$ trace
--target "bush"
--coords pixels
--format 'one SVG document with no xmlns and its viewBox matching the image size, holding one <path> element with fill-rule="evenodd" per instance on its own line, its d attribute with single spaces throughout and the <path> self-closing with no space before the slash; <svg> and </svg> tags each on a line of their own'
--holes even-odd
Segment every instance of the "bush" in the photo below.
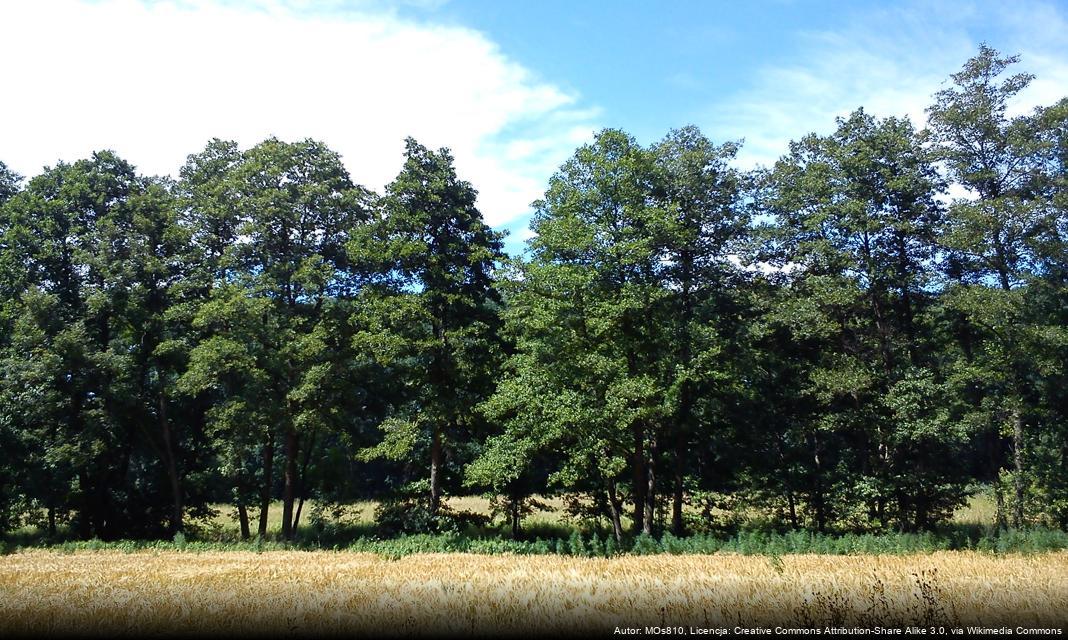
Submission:
<svg viewBox="0 0 1068 640">
<path fill-rule="evenodd" d="M 588 555 L 588 551 L 586 546 L 578 529 L 573 530 L 568 543 L 568 550 L 571 556 L 583 557 Z"/>
<path fill-rule="evenodd" d="M 530 552 L 534 554 L 550 554 L 553 550 L 548 541 L 539 538 L 530 546 Z"/>
<path fill-rule="evenodd" d="M 439 505 L 436 513 L 433 512 L 429 496 L 424 490 L 423 483 L 414 483 L 397 497 L 380 503 L 375 510 L 375 522 L 380 533 L 385 537 L 392 537 L 405 534 L 460 534 L 472 529 L 484 528 L 490 524 L 491 520 L 489 516 L 469 511 L 454 512 L 443 500 Z"/>
<path fill-rule="evenodd" d="M 684 540 L 681 540 L 669 532 L 666 532 L 661 539 L 661 547 L 663 552 L 676 555 L 685 552 L 686 546 Z"/>
<path fill-rule="evenodd" d="M 648 534 L 643 533 L 636 538 L 630 552 L 636 555 L 649 555 L 658 553 L 662 550 L 656 539 Z"/>
<path fill-rule="evenodd" d="M 588 548 L 589 557 L 606 557 L 604 545 L 595 531 L 591 537 Z"/>
</svg>

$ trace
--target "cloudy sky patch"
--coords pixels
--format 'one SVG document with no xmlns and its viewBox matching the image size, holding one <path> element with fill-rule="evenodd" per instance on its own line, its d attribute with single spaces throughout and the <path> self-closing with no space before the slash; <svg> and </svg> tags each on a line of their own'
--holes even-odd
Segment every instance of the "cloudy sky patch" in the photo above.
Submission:
<svg viewBox="0 0 1068 640">
<path fill-rule="evenodd" d="M 198 151 L 212 137 L 233 139 L 246 148 L 271 135 L 288 140 L 319 138 L 342 155 L 355 181 L 380 191 L 400 170 L 404 137 L 413 136 L 427 146 L 452 148 L 460 175 L 479 189 L 479 205 L 490 224 L 511 231 L 509 251 L 521 249 L 532 201 L 540 197 L 552 173 L 600 127 L 619 127 L 651 145 L 675 128 L 695 123 L 716 142 L 744 139 L 738 162 L 745 167 L 771 164 L 804 134 L 833 132 L 834 120 L 861 106 L 877 116 L 908 116 L 921 127 L 932 95 L 985 42 L 1022 60 L 1014 69 L 1038 76 L 1012 107 L 1017 114 L 1052 103 L 1068 93 L 1068 9 L 1064 1 L 852 2 L 821 0 L 718 3 L 696 0 L 653 3 L 610 0 L 514 2 L 495 0 L 53 0 L 0 3 L 0 59 L 5 60 L 4 95 L 0 105 L 0 160 L 26 176 L 60 160 L 71 161 L 110 147 L 148 174 L 175 174 L 187 155 Z"/>
</svg>

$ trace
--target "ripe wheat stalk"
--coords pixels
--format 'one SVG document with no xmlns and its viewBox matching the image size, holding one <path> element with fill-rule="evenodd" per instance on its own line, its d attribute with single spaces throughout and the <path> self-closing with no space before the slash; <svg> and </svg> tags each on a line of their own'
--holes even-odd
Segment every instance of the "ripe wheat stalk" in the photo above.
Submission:
<svg viewBox="0 0 1068 640">
<path fill-rule="evenodd" d="M 81 552 L 73 554 L 33 551 L 0 557 L 0 635 L 48 635 L 73 631 L 124 634 L 174 631 L 253 634 L 261 632 L 438 634 L 498 631 L 551 633 L 584 630 L 610 632 L 615 626 L 678 625 L 721 626 L 775 624 L 818 625 L 960 624 L 1062 626 L 1068 618 L 1068 553 L 1008 556 L 953 552 L 908 556 L 784 556 L 780 558 L 735 555 L 622 557 L 610 559 L 584 559 L 547 556 L 415 555 L 392 561 L 375 555 L 338 552 L 202 552 Z"/>
</svg>

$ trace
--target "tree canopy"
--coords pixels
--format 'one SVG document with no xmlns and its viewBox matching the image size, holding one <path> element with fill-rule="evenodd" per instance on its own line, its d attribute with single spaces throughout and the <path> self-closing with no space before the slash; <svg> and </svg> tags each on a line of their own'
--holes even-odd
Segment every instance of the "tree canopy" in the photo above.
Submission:
<svg viewBox="0 0 1068 640">
<path fill-rule="evenodd" d="M 0 165 L 0 533 L 31 524 L 52 537 L 154 538 L 198 530 L 218 504 L 231 505 L 243 537 L 268 536 L 271 503 L 281 498 L 281 538 L 298 538 L 305 501 L 329 506 L 374 497 L 382 531 L 429 532 L 461 526 L 445 500 L 450 494 L 488 492 L 515 537 L 543 496 L 562 496 L 573 516 L 621 541 L 631 535 L 714 531 L 739 504 L 764 513 L 770 527 L 827 531 L 922 531 L 938 527 L 981 486 L 991 487 L 1000 527 L 1068 526 L 1068 98 L 1020 114 L 1015 102 L 1034 77 L 1014 71 L 1019 60 L 983 45 L 932 99 L 925 125 L 855 109 L 829 132 L 802 134 L 773 166 L 746 171 L 735 161 L 741 142 L 712 140 L 688 125 L 647 146 L 618 128 L 599 131 L 561 164 L 532 208 L 531 235 L 523 255 L 505 256 L 502 235 L 484 221 L 474 186 L 461 178 L 451 153 L 406 140 L 402 170 L 380 195 L 353 182 L 339 155 L 320 141 L 268 139 L 250 148 L 216 138 L 188 158 L 176 179 L 147 177 L 111 150 L 45 169 L 27 180 Z"/>
</svg>

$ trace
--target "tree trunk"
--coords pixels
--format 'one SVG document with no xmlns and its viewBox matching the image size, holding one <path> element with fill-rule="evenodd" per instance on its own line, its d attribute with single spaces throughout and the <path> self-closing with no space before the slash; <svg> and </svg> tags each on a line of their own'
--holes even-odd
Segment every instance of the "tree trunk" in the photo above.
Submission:
<svg viewBox="0 0 1068 640">
<path fill-rule="evenodd" d="M 251 537 L 250 532 L 249 519 L 247 509 L 243 502 L 239 502 L 237 505 L 242 540 L 247 540 Z"/>
<path fill-rule="evenodd" d="M 511 530 L 513 539 L 518 539 L 520 534 L 520 516 L 521 498 L 513 496 L 510 499 L 509 509 L 510 507 Z"/>
<path fill-rule="evenodd" d="M 89 485 L 88 473 L 83 469 L 79 471 L 79 487 L 81 494 L 80 499 L 81 507 L 79 515 L 78 524 L 79 537 L 84 540 L 89 540 L 92 536 L 92 522 L 94 510 L 92 496 Z"/>
<path fill-rule="evenodd" d="M 1013 528 L 1020 528 L 1024 521 L 1025 484 L 1024 471 L 1024 429 L 1021 411 L 1017 409 L 1012 413 L 1013 425 L 1013 451 L 1014 473 L 1014 485 L 1015 501 L 1013 515 Z"/>
<path fill-rule="evenodd" d="M 1007 528 L 1007 518 L 1003 491 L 1000 478 L 1001 462 L 1001 452 L 1000 448 L 1001 438 L 999 431 L 996 427 L 989 431 L 987 441 L 989 468 L 995 501 L 995 525 L 998 530 Z"/>
<path fill-rule="evenodd" d="M 898 531 L 902 533 L 906 533 L 910 532 L 910 525 L 908 517 L 909 506 L 908 499 L 899 488 L 895 493 L 897 508 Z"/>
<path fill-rule="evenodd" d="M 645 534 L 652 535 L 655 514 L 656 498 L 656 487 L 655 464 L 657 447 L 655 438 L 653 438 L 648 449 L 649 453 L 646 464 L 646 468 L 647 486 L 645 494 L 645 515 L 642 530 Z"/>
<path fill-rule="evenodd" d="M 928 510 L 928 502 L 923 496 L 915 498 L 914 502 L 915 506 L 915 524 L 914 526 L 916 531 L 922 531 L 928 529 L 929 525 Z"/>
<path fill-rule="evenodd" d="M 794 492 L 791 474 L 785 471 L 788 467 L 785 454 L 783 448 L 782 436 L 780 434 L 775 441 L 780 467 L 784 469 L 783 476 L 783 491 L 787 501 L 791 526 L 794 530 L 799 528 L 799 521 L 797 511 L 796 497 Z"/>
<path fill-rule="evenodd" d="M 684 488 L 683 459 L 685 455 L 685 441 L 680 432 L 676 442 L 674 457 L 672 511 L 672 517 L 671 530 L 675 536 L 682 536 L 685 532 L 685 525 L 683 520 Z"/>
<path fill-rule="evenodd" d="M 295 493 L 297 478 L 298 437 L 294 428 L 290 426 L 286 431 L 285 454 L 286 460 L 284 474 L 282 529 L 283 538 L 288 541 L 293 539 L 295 535 L 293 524 L 293 514 Z"/>
<path fill-rule="evenodd" d="M 293 519 L 293 528 L 295 532 L 298 529 L 303 507 L 306 499 L 302 492 L 299 496 Z"/>
<path fill-rule="evenodd" d="M 682 384 L 678 416 L 675 426 L 672 512 L 671 530 L 676 537 L 684 535 L 685 524 L 683 518 L 684 484 L 687 434 L 691 432 L 690 427 L 693 405 L 692 382 L 687 378 Z M 694 278 L 694 258 L 692 250 L 683 250 L 680 256 L 680 262 L 682 266 L 682 317 L 681 346 L 679 356 L 680 362 L 688 373 L 692 363 L 693 338 L 691 329 L 693 321 L 693 302 L 692 289 Z"/>
<path fill-rule="evenodd" d="M 617 543 L 622 543 L 623 529 L 621 519 L 622 504 L 617 495 L 615 481 L 606 481 L 606 489 L 614 535 Z"/>
<path fill-rule="evenodd" d="M 1000 530 L 1007 528 L 1007 523 L 1006 508 L 1003 489 L 1001 483 L 1000 475 L 994 479 L 994 485 L 993 483 L 995 502 L 995 518 L 996 528 Z"/>
<path fill-rule="evenodd" d="M 263 447 L 264 467 L 264 477 L 263 484 L 261 488 L 259 521 L 258 526 L 258 535 L 262 538 L 266 539 L 267 531 L 268 513 L 270 504 L 273 474 L 273 466 L 274 446 L 273 433 L 269 431 Z"/>
<path fill-rule="evenodd" d="M 817 528 L 820 533 L 825 532 L 826 524 L 826 509 L 822 478 L 822 467 L 819 455 L 819 439 L 813 434 L 813 459 L 815 466 L 815 472 L 813 498 Z"/>
<path fill-rule="evenodd" d="M 682 414 L 676 428 L 673 458 L 674 466 L 673 475 L 672 517 L 671 530 L 676 537 L 684 535 L 685 526 L 683 518 L 684 494 L 684 473 L 686 453 L 686 426 L 691 412 L 689 398 L 689 385 L 685 384 L 683 391 Z"/>
<path fill-rule="evenodd" d="M 633 463 L 633 500 L 634 512 L 632 527 L 633 533 L 638 534 L 644 530 L 646 492 L 648 488 L 646 470 L 646 459 L 644 449 L 644 434 L 641 426 L 636 424 L 633 428 L 634 448 Z"/>
<path fill-rule="evenodd" d="M 998 274 L 999 283 L 1003 291 L 1007 291 L 1011 290 L 1011 285 L 1009 277 L 1008 263 L 1005 248 L 1001 240 L 1000 234 L 994 234 L 994 240 L 995 252 L 997 260 L 996 270 Z"/>
<path fill-rule="evenodd" d="M 120 455 L 120 465 L 112 472 L 107 474 L 99 486 L 98 497 L 102 519 L 99 529 L 102 538 L 108 540 L 117 540 L 122 536 L 128 525 L 129 519 L 124 512 L 119 511 L 112 498 L 112 494 L 109 488 L 125 486 L 129 472 L 132 455 L 132 442 L 127 440 Z"/>
<path fill-rule="evenodd" d="M 298 528 L 304 504 L 307 497 L 307 474 L 313 449 L 316 443 L 318 428 L 312 432 L 312 434 L 305 448 L 300 473 L 298 480 L 299 490 L 298 488 L 299 500 L 293 522 L 294 531 Z"/>
<path fill-rule="evenodd" d="M 180 478 L 178 473 L 174 450 L 172 429 L 166 411 L 166 395 L 161 391 L 159 398 L 159 418 L 164 448 L 163 448 L 167 474 L 172 496 L 171 533 L 176 534 L 183 530 L 183 499 Z"/>
<path fill-rule="evenodd" d="M 441 497 L 441 485 L 442 447 L 441 432 L 439 427 L 435 424 L 433 428 L 432 438 L 431 459 L 430 482 L 431 513 L 435 515 L 439 512 Z"/>
<path fill-rule="evenodd" d="M 914 367 L 918 364 L 919 358 L 910 282 L 912 278 L 912 273 L 905 239 L 904 235 L 899 233 L 896 238 L 897 250 L 897 277 L 901 293 L 898 306 L 899 321 L 903 327 L 907 341 L 907 348 L 910 362 Z"/>
<path fill-rule="evenodd" d="M 450 407 L 446 415 L 452 416 L 451 404 L 453 393 L 450 387 L 450 377 L 448 373 L 448 363 L 450 355 L 448 336 L 448 307 L 442 300 L 437 306 L 437 321 L 434 326 L 435 340 L 441 345 L 432 362 L 431 381 L 438 388 L 439 396 L 448 398 Z M 442 494 L 441 481 L 443 457 L 442 429 L 446 426 L 451 427 L 451 424 L 441 425 L 438 420 L 434 420 L 432 430 L 430 484 L 431 513 L 436 516 L 440 509 Z"/>
<path fill-rule="evenodd" d="M 826 529 L 826 519 L 824 495 L 819 482 L 817 480 L 814 496 L 814 503 L 817 529 L 820 533 L 824 533 Z"/>
</svg>

